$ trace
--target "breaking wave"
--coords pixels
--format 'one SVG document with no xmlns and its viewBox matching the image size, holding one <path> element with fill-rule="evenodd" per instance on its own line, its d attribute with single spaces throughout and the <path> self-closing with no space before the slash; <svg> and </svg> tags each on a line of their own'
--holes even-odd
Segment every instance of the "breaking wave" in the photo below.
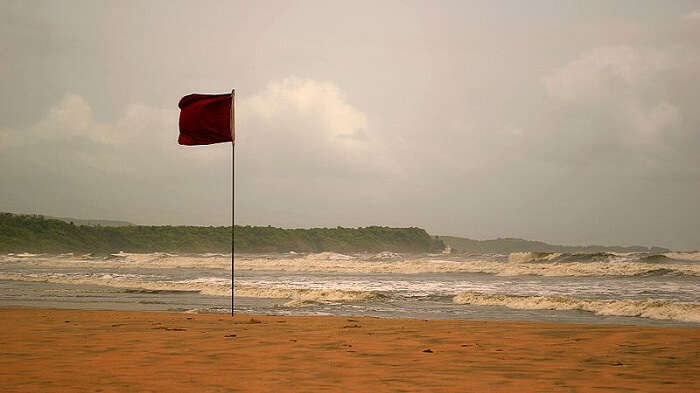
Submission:
<svg viewBox="0 0 700 393">
<path fill-rule="evenodd" d="M 609 253 L 605 252 L 593 253 L 572 253 L 550 252 L 514 252 L 509 254 L 508 259 L 510 263 L 528 263 L 561 262 L 627 262 L 631 261 L 650 262 L 670 262 L 675 259 L 682 260 L 684 258 L 674 258 L 682 255 L 684 253 L 652 254 L 640 252 L 624 253 Z"/>
<path fill-rule="evenodd" d="M 399 260 L 403 258 L 402 254 L 386 251 L 376 254 L 367 256 L 366 259 L 370 261 L 382 261 Z"/>
<path fill-rule="evenodd" d="M 156 292 L 198 292 L 205 295 L 220 296 L 231 296 L 231 290 L 230 280 L 211 278 L 177 281 L 152 281 L 144 280 L 142 276 L 125 274 L 73 274 L 51 273 L 44 274 L 40 273 L 0 273 L 0 280 L 6 280 L 36 282 L 45 282 L 62 284 L 85 285 L 96 285 L 126 289 L 130 292 L 145 292 L 149 291 Z"/>
<path fill-rule="evenodd" d="M 331 252 L 323 252 L 319 253 L 313 254 L 308 254 L 305 259 L 314 260 L 350 260 L 354 259 L 354 257 L 347 255 Z"/>
<path fill-rule="evenodd" d="M 669 274 L 678 275 L 700 276 L 700 265 L 691 263 L 677 263 L 671 264 L 631 261 L 565 262 L 539 263 L 541 264 L 522 262 L 518 263 L 489 260 L 468 260 L 462 261 L 428 260 L 375 261 L 365 260 L 312 260 L 304 258 L 286 259 L 266 259 L 253 258 L 236 261 L 236 270 L 266 270 L 297 272 L 373 273 L 391 273 L 408 274 L 460 272 L 465 273 L 483 273 L 504 276 L 536 275 L 541 276 L 637 276 L 666 269 Z"/>
<path fill-rule="evenodd" d="M 513 309 L 530 310 L 581 310 L 605 316 L 622 316 L 639 317 L 662 320 L 671 320 L 700 323 L 700 304 L 691 303 L 673 302 L 649 299 L 643 300 L 625 300 L 580 299 L 568 297 L 542 296 L 516 296 L 487 294 L 472 292 L 465 292 L 455 296 L 452 301 L 456 304 L 487 306 L 501 306 Z"/>
<path fill-rule="evenodd" d="M 697 251 L 693 252 L 673 252 L 662 254 L 669 258 L 679 260 L 696 261 L 700 261 L 700 251 Z"/>
<path fill-rule="evenodd" d="M 11 253 L 7 254 L 8 257 L 23 258 L 29 258 L 41 256 L 43 254 L 36 254 L 28 253 L 24 252 L 26 253 Z"/>
<path fill-rule="evenodd" d="M 549 252 L 511 252 L 508 257 L 509 262 L 515 263 L 536 262 L 584 262 L 611 261 L 618 257 L 616 254 L 602 252 L 600 253 L 571 253 Z"/>
<path fill-rule="evenodd" d="M 336 302 L 351 302 L 364 301 L 376 299 L 383 297 L 380 293 L 371 291 L 350 291 L 330 289 L 315 289 L 283 288 L 265 287 L 245 285 L 243 286 L 236 286 L 236 296 L 246 297 L 267 298 L 279 298 L 292 299 L 284 305 L 290 307 L 297 307 L 321 303 Z"/>
<path fill-rule="evenodd" d="M 131 275 L 97 274 L 87 275 L 65 274 L 54 273 L 50 274 L 22 273 L 0 273 L 0 280 L 5 280 L 82 285 L 97 285 L 123 289 L 128 293 L 171 293 L 194 292 L 212 296 L 231 296 L 231 285 L 229 279 L 213 278 L 203 278 L 179 281 L 147 281 Z M 331 289 L 314 289 L 245 285 L 235 285 L 236 296 L 260 298 L 290 299 L 286 306 L 300 306 L 309 304 L 331 302 L 351 302 L 369 300 L 384 297 L 380 293 L 372 291 L 351 291 Z"/>
<path fill-rule="evenodd" d="M 409 257 L 387 252 L 375 254 L 356 256 L 326 252 L 314 254 L 243 255 L 235 257 L 235 270 L 261 271 L 359 273 L 405 274 L 440 273 L 481 273 L 505 276 L 535 275 L 540 276 L 621 276 L 676 275 L 700 276 L 700 264 L 692 258 L 700 257 L 700 253 L 673 253 L 654 255 L 643 253 L 616 254 L 610 253 L 580 254 L 523 252 L 510 254 L 505 262 L 503 257 L 495 258 L 486 256 L 458 259 Z M 231 271 L 231 254 L 178 255 L 163 253 L 138 254 L 132 253 L 116 253 L 103 258 L 88 254 L 80 256 L 12 255 L 0 256 L 0 263 L 16 263 L 27 267 L 86 268 L 131 269 L 136 268 L 159 269 L 215 269 Z"/>
<path fill-rule="evenodd" d="M 671 258 L 670 258 L 665 255 L 659 254 L 655 255 L 652 255 L 640 256 L 638 260 L 644 262 L 672 262 L 675 260 Z"/>
<path fill-rule="evenodd" d="M 671 276 L 678 276 L 682 274 L 672 269 L 665 268 L 661 268 L 659 269 L 651 270 L 640 273 L 635 276 L 644 277 L 650 277 Z"/>
</svg>

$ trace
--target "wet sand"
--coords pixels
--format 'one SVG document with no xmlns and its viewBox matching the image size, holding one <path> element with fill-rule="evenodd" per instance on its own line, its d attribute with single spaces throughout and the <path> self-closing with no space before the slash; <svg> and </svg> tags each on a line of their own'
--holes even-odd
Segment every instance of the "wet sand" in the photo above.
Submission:
<svg viewBox="0 0 700 393">
<path fill-rule="evenodd" d="M 227 315 L 142 312 L 86 311 L 8 308 L 0 310 L 0 392 L 471 392 L 700 392 L 700 328 L 654 328 L 648 327 L 457 320 L 423 320 L 352 317 L 297 317 L 240 315 L 233 318 Z"/>
</svg>

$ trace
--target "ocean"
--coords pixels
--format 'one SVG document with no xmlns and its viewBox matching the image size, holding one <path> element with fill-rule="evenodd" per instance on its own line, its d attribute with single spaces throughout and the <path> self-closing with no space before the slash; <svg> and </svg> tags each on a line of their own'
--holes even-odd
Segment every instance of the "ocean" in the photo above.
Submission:
<svg viewBox="0 0 700 393">
<path fill-rule="evenodd" d="M 336 315 L 440 319 L 445 318 L 684 326 L 700 326 L 700 252 L 655 254 L 645 253 L 599 253 L 595 254 L 531 253 L 469 255 L 369 253 L 347 255 L 326 252 L 314 254 L 235 255 L 235 312 L 286 315 Z M 231 313 L 231 254 L 178 255 L 163 253 L 135 254 L 123 252 L 106 256 L 67 254 L 58 255 L 16 254 L 0 255 L 0 306 Z"/>
</svg>

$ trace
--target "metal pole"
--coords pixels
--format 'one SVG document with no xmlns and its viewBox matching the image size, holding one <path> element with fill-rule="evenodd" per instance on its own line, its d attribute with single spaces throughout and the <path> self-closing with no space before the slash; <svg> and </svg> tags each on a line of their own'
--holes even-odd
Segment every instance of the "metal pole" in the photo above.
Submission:
<svg viewBox="0 0 700 393">
<path fill-rule="evenodd" d="M 232 138 L 232 158 L 231 162 L 232 166 L 232 184 L 231 188 L 232 192 L 232 222 L 231 245 L 231 256 L 232 260 L 231 265 L 231 315 L 234 316 L 235 301 L 234 300 L 234 281 L 235 276 L 234 271 L 234 248 L 235 208 L 235 164 L 235 115 L 235 89 L 233 89 L 231 94 L 232 98 L 231 105 L 231 111 L 230 126 Z"/>
<path fill-rule="evenodd" d="M 234 229 L 236 226 L 234 218 L 235 217 L 234 206 L 234 194 L 235 186 L 234 186 L 236 177 L 234 169 L 234 163 L 236 155 L 236 144 L 232 142 L 231 147 L 231 316 L 233 316 L 234 300 L 233 302 L 234 295 L 233 297 L 234 289 L 233 290 L 234 277 L 233 268 L 234 264 L 233 262 L 234 258 L 233 254 L 234 250 L 233 245 L 234 233 Z"/>
</svg>

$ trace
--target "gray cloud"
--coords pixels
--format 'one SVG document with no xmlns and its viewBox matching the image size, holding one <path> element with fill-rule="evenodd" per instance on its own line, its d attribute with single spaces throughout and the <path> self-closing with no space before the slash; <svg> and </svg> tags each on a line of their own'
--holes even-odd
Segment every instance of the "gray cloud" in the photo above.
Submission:
<svg viewBox="0 0 700 393">
<path fill-rule="evenodd" d="M 138 223 L 223 225 L 230 222 L 231 146 L 183 147 L 177 145 L 177 100 L 190 92 L 220 92 L 237 88 L 236 219 L 238 223 L 292 226 L 381 225 L 422 226 L 435 233 L 475 237 L 516 236 L 565 243 L 656 244 L 679 248 L 700 248 L 700 154 L 700 89 L 697 2 L 604 2 L 574 7 L 558 2 L 492 4 L 452 2 L 313 3 L 123 2 L 119 4 L 75 1 L 70 7 L 58 2 L 7 2 L 0 5 L 0 44 L 5 55 L 0 71 L 0 210 L 130 220 Z"/>
</svg>

